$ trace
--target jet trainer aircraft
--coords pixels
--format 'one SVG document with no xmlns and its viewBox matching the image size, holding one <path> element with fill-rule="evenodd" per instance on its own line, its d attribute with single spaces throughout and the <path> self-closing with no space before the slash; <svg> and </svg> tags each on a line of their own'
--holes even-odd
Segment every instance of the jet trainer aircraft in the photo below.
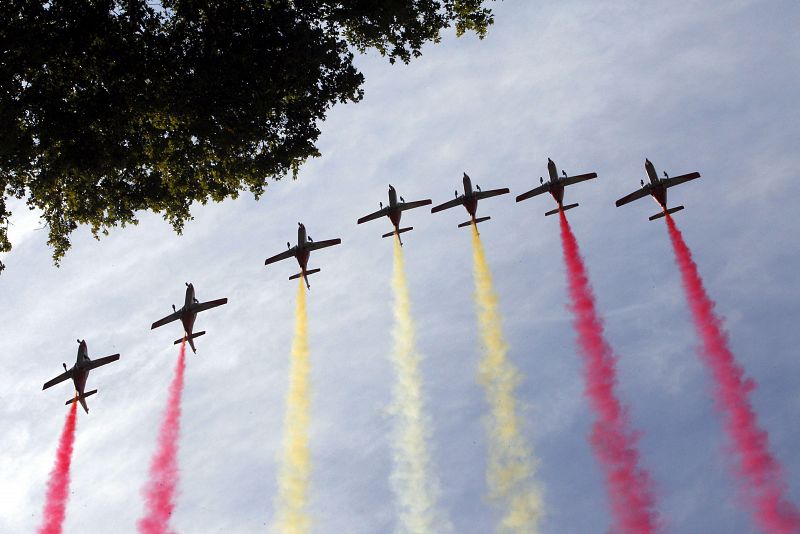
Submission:
<svg viewBox="0 0 800 534">
<path fill-rule="evenodd" d="M 490 216 L 476 218 L 477 205 L 479 200 L 508 193 L 510 192 L 508 188 L 497 189 L 486 191 L 481 191 L 480 186 L 476 185 L 477 191 L 473 191 L 470 177 L 464 172 L 463 179 L 464 194 L 460 196 L 456 190 L 454 199 L 432 208 L 431 212 L 434 213 L 460 205 L 464 206 L 472 219 L 458 225 L 459 228 L 482 222 L 490 219 Z"/>
<path fill-rule="evenodd" d="M 310 286 L 307 276 L 319 272 L 321 268 L 307 270 L 307 264 L 311 251 L 340 244 L 342 240 L 340 238 L 316 242 L 307 234 L 305 226 L 301 223 L 298 223 L 298 241 L 297 245 L 293 247 L 287 241 L 287 251 L 280 253 L 265 260 L 265 266 L 294 256 L 297 260 L 302 272 L 289 276 L 289 280 L 297 279 L 302 276 L 309 290 Z"/>
<path fill-rule="evenodd" d="M 664 172 L 664 178 L 659 178 L 652 163 L 647 158 L 645 164 L 645 168 L 650 181 L 648 184 L 641 180 L 641 189 L 630 194 L 616 201 L 616 206 L 619 207 L 623 205 L 646 196 L 651 195 L 662 208 L 661 212 L 649 217 L 650 221 L 663 217 L 667 214 L 672 214 L 685 208 L 681 205 L 670 209 L 667 208 L 667 189 L 671 187 L 701 177 L 699 173 L 695 172 L 670 178 L 666 172 Z"/>
<path fill-rule="evenodd" d="M 578 203 L 563 205 L 564 190 L 565 186 L 572 185 L 587 180 L 596 178 L 597 174 L 595 172 L 573 176 L 567 176 L 566 172 L 561 170 L 563 177 L 559 177 L 555 163 L 548 157 L 548 163 L 549 181 L 545 182 L 540 176 L 540 186 L 533 189 L 516 197 L 516 201 L 519 202 L 547 192 L 551 194 L 557 203 L 558 207 L 545 213 L 546 217 L 547 216 L 579 206 Z"/>
<path fill-rule="evenodd" d="M 382 235 L 383 239 L 392 235 L 397 235 L 401 245 L 403 244 L 399 234 L 408 231 L 413 230 L 413 227 L 399 228 L 402 212 L 408 210 L 427 205 L 433 202 L 429 199 L 407 202 L 401 197 L 399 203 L 397 193 L 390 183 L 388 192 L 389 198 L 389 204 L 385 207 L 380 203 L 381 209 L 375 212 L 358 219 L 357 223 L 361 224 L 384 216 L 388 216 L 394 227 L 394 231 Z"/>
<path fill-rule="evenodd" d="M 193 352 L 196 354 L 196 349 L 192 340 L 205 334 L 205 331 L 193 333 L 193 327 L 198 313 L 227 303 L 227 298 L 224 298 L 201 303 L 196 299 L 193 285 L 187 282 L 186 286 L 185 301 L 184 306 L 177 310 L 175 309 L 175 305 L 172 305 L 173 313 L 153 323 L 150 329 L 154 329 L 180 319 L 183 325 L 185 333 L 183 337 L 175 341 L 174 344 L 187 340 Z"/>
<path fill-rule="evenodd" d="M 88 355 L 88 348 L 85 340 L 78 340 L 79 345 L 77 357 L 75 365 L 71 368 L 67 370 L 66 363 L 62 364 L 66 371 L 44 384 L 42 390 L 47 389 L 54 385 L 71 378 L 72 379 L 76 390 L 77 396 L 66 401 L 65 405 L 69 405 L 78 400 L 87 414 L 89 410 L 85 398 L 97 393 L 97 389 L 86 392 L 84 391 L 90 370 L 118 360 L 121 354 L 116 354 L 95 360 L 91 360 Z"/>
</svg>

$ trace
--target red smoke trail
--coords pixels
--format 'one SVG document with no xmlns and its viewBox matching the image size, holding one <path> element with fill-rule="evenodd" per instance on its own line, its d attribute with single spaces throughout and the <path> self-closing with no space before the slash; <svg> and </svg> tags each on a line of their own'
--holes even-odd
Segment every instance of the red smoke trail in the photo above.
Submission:
<svg viewBox="0 0 800 534">
<path fill-rule="evenodd" d="M 159 433 L 157 450 L 150 467 L 150 479 L 142 492 L 145 499 L 145 516 L 137 522 L 138 531 L 143 534 L 165 534 L 169 532 L 169 521 L 175 506 L 175 494 L 179 476 L 177 459 L 181 409 L 181 398 L 184 382 L 185 358 L 185 339 L 180 348 L 180 352 L 173 379 L 169 389 L 168 401 Z"/>
<path fill-rule="evenodd" d="M 43 525 L 38 529 L 38 534 L 61 534 L 65 513 L 66 506 L 69 495 L 70 469 L 76 428 L 76 414 L 78 401 L 72 403 L 65 422 L 59 442 L 55 465 L 50 475 L 47 491 L 46 500 L 43 512 Z"/>
<path fill-rule="evenodd" d="M 598 316 L 592 291 L 576 239 L 563 212 L 560 216 L 563 253 L 567 268 L 569 292 L 579 346 L 584 357 L 585 391 L 597 416 L 591 435 L 591 444 L 604 470 L 615 524 L 613 531 L 628 533 L 655 533 L 659 526 L 650 474 L 638 465 L 640 461 L 637 446 L 638 435 L 629 429 L 630 422 L 625 409 L 615 395 L 616 377 L 616 357 L 604 336 L 602 321 Z"/>
<path fill-rule="evenodd" d="M 717 409 L 722 412 L 725 428 L 737 454 L 739 462 L 737 473 L 747 485 L 745 492 L 747 500 L 755 508 L 757 523 L 764 532 L 786 534 L 800 532 L 800 511 L 786 499 L 781 466 L 769 451 L 767 433 L 759 427 L 756 415 L 749 401 L 749 394 L 756 388 L 753 379 L 745 378 L 743 368 L 737 364 L 728 345 L 727 335 L 714 311 L 715 304 L 707 294 L 691 253 L 673 219 L 667 214 L 666 219 L 670 237 L 695 325 L 702 342 L 701 357 L 713 375 Z"/>
</svg>

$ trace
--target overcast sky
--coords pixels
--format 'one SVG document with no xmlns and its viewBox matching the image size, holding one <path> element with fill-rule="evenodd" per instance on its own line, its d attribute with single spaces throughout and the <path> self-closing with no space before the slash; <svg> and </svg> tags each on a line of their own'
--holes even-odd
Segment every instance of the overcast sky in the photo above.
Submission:
<svg viewBox="0 0 800 534">
<path fill-rule="evenodd" d="M 0 532 L 32 532 L 38 526 L 48 477 L 71 390 L 67 383 L 43 392 L 40 385 L 74 362 L 78 338 L 87 340 L 91 357 L 121 352 L 121 361 L 90 374 L 90 414 L 79 413 L 65 532 L 133 532 L 143 508 L 140 498 L 175 362 L 178 324 L 150 332 L 149 325 L 182 303 L 185 281 L 193 281 L 200 301 L 228 296 L 230 304 L 198 316 L 198 355 L 188 355 L 180 447 L 181 482 L 173 526 L 181 533 L 263 533 L 272 522 L 277 464 L 281 444 L 296 285 L 286 280 L 297 268 L 289 261 L 264 268 L 263 261 L 295 240 L 299 220 L 316 240 L 342 237 L 343 245 L 313 253 L 309 316 L 312 369 L 312 474 L 310 507 L 316 533 L 389 533 L 397 523 L 388 476 L 391 466 L 391 242 L 379 237 L 391 227 L 388 219 L 357 226 L 356 219 L 377 209 L 391 182 L 406 199 L 450 200 L 464 170 L 484 188 L 509 187 L 513 194 L 481 202 L 479 214 L 493 217 L 480 228 L 498 291 L 512 360 L 524 376 L 519 392 L 525 437 L 535 450 L 546 506 L 545 533 L 604 533 L 611 523 L 603 478 L 586 439 L 591 423 L 569 311 L 556 218 L 542 216 L 554 203 L 544 196 L 517 205 L 512 198 L 539 183 L 549 156 L 570 174 L 596 171 L 600 178 L 568 189 L 565 200 L 582 204 L 567 214 L 582 248 L 610 341 L 620 357 L 618 391 L 641 435 L 642 462 L 656 481 L 659 508 L 671 533 L 755 533 L 732 478 L 726 439 L 710 396 L 709 374 L 695 355 L 697 342 L 663 222 L 647 222 L 657 207 L 648 199 L 615 209 L 613 201 L 639 186 L 645 157 L 672 175 L 699 170 L 703 178 L 671 190 L 671 203 L 687 206 L 676 217 L 728 329 L 734 354 L 759 386 L 752 399 L 797 504 L 800 500 L 800 353 L 796 347 L 799 287 L 800 110 L 800 5 L 791 1 L 561 1 L 492 3 L 496 21 L 485 41 L 450 33 L 406 67 L 367 55 L 356 60 L 366 77 L 364 102 L 334 108 L 322 126 L 321 157 L 303 166 L 298 180 L 273 183 L 258 204 L 250 197 L 196 208 L 183 236 L 177 236 L 158 215 L 142 214 L 141 223 L 95 242 L 85 228 L 77 232 L 61 268 L 55 268 L 36 217 L 14 204 L 13 249 L 0 276 Z M 416 230 L 403 236 L 432 434 L 432 465 L 442 489 L 441 505 L 458 533 L 490 533 L 499 514 L 485 502 L 486 403 L 477 379 L 478 352 L 469 231 L 455 226 L 467 218 L 463 209 L 434 214 L 420 208 L 403 216 Z"/>
</svg>

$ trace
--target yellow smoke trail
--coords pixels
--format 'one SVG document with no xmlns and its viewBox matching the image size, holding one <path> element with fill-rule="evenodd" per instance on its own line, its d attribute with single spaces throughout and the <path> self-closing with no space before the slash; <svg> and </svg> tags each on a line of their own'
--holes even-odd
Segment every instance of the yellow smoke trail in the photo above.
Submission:
<svg viewBox="0 0 800 534">
<path fill-rule="evenodd" d="M 307 327 L 307 318 L 304 281 L 301 276 L 297 295 L 295 329 L 291 353 L 290 381 L 285 420 L 285 433 L 283 456 L 279 473 L 279 491 L 276 504 L 277 530 L 282 534 L 305 534 L 309 532 L 311 522 L 307 512 L 308 487 L 311 467 L 309 445 L 310 402 L 309 381 L 310 366 Z"/>
<path fill-rule="evenodd" d="M 392 286 L 394 298 L 394 318 L 392 359 L 397 378 L 394 390 L 393 411 L 397 418 L 393 449 L 394 463 L 391 481 L 398 507 L 399 518 L 397 531 L 406 534 L 425 534 L 450 530 L 447 521 L 438 516 L 436 503 L 437 485 L 429 470 L 430 461 L 427 444 L 428 435 L 424 413 L 419 357 L 415 347 L 415 328 L 413 323 L 403 253 L 399 239 L 395 235 Z"/>
<path fill-rule="evenodd" d="M 543 509 L 541 492 L 534 479 L 534 462 L 532 452 L 521 435 L 514 390 L 520 379 L 516 368 L 506 358 L 508 347 L 504 338 L 497 298 L 481 241 L 475 225 L 472 224 L 472 237 L 474 272 L 476 289 L 475 298 L 484 353 L 479 366 L 479 379 L 484 388 L 491 412 L 488 422 L 489 456 L 487 472 L 490 499 L 503 509 L 503 515 L 497 530 L 502 532 L 525 533 L 538 532 Z"/>
</svg>

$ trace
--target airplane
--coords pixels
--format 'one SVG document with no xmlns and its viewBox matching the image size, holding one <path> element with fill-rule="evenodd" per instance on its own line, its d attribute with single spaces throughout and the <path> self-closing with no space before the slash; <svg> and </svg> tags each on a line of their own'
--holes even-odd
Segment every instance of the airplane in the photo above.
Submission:
<svg viewBox="0 0 800 534">
<path fill-rule="evenodd" d="M 648 184 L 641 180 L 641 189 L 630 194 L 616 201 L 616 206 L 618 207 L 648 195 L 651 195 L 662 208 L 661 212 L 649 217 L 651 221 L 657 219 L 684 209 L 683 205 L 668 209 L 667 206 L 667 188 L 701 177 L 698 171 L 670 178 L 664 171 L 664 178 L 659 178 L 652 163 L 647 158 L 645 164 L 645 168 L 650 181 Z"/>
<path fill-rule="evenodd" d="M 399 228 L 401 217 L 403 211 L 431 204 L 433 202 L 429 199 L 407 202 L 401 197 L 399 203 L 397 193 L 390 183 L 388 192 L 389 198 L 389 204 L 384 207 L 382 203 L 379 203 L 381 209 L 375 212 L 358 219 L 357 224 L 361 224 L 365 222 L 377 219 L 387 215 L 394 226 L 394 231 L 382 235 L 383 239 L 392 235 L 397 235 L 402 247 L 402 241 L 399 234 L 408 231 L 413 230 L 413 227 Z"/>
<path fill-rule="evenodd" d="M 288 258 L 295 257 L 300 265 L 301 272 L 289 277 L 289 280 L 297 279 L 302 276 L 306 283 L 308 289 L 310 289 L 310 285 L 308 281 L 308 276 L 318 272 L 322 269 L 307 269 L 307 264 L 311 251 L 340 244 L 342 240 L 338 238 L 324 241 L 314 242 L 312 238 L 307 234 L 305 226 L 301 223 L 298 223 L 298 241 L 297 245 L 293 247 L 287 241 L 287 251 L 280 253 L 265 260 L 265 266 Z"/>
<path fill-rule="evenodd" d="M 52 379 L 44 384 L 42 390 L 48 389 L 54 385 L 71 378 L 73 381 L 77 395 L 65 402 L 66 406 L 78 401 L 88 415 L 88 409 L 85 398 L 97 393 L 97 389 L 86 392 L 84 390 L 90 370 L 118 360 L 121 354 L 116 354 L 95 360 L 91 360 L 88 355 L 88 348 L 85 340 L 77 340 L 79 344 L 78 352 L 76 362 L 71 369 L 67 369 L 66 364 L 62 362 L 65 372 Z"/>
<path fill-rule="evenodd" d="M 547 216 L 552 215 L 561 211 L 565 211 L 579 206 L 578 203 L 563 205 L 564 190 L 565 186 L 572 185 L 590 179 L 596 178 L 597 174 L 595 172 L 573 176 L 568 176 L 564 170 L 561 171 L 563 177 L 559 177 L 555 163 L 548 157 L 548 163 L 549 181 L 545 182 L 540 176 L 540 186 L 533 189 L 516 197 L 516 201 L 518 202 L 528 199 L 546 192 L 550 193 L 558 204 L 558 208 L 549 211 L 544 214 Z"/>
<path fill-rule="evenodd" d="M 150 329 L 154 329 L 180 319 L 182 323 L 185 332 L 183 337 L 173 342 L 177 344 L 187 340 L 192 350 L 196 355 L 196 350 L 193 340 L 198 337 L 204 335 L 205 331 L 193 333 L 193 327 L 198 313 L 228 303 L 226 298 L 200 303 L 195 296 L 195 291 L 193 285 L 187 282 L 186 286 L 185 301 L 184 306 L 177 310 L 174 304 L 172 305 L 173 313 L 153 323 Z"/>
<path fill-rule="evenodd" d="M 490 216 L 476 218 L 477 205 L 479 200 L 508 193 L 510 192 L 508 188 L 497 189 L 486 191 L 481 191 L 480 186 L 476 185 L 477 191 L 473 191 L 471 180 L 468 175 L 464 172 L 463 179 L 464 194 L 460 196 L 456 190 L 454 199 L 432 208 L 431 212 L 434 213 L 454 207 L 462 204 L 467 210 L 472 219 L 458 225 L 459 228 L 482 222 L 490 219 Z"/>
</svg>

